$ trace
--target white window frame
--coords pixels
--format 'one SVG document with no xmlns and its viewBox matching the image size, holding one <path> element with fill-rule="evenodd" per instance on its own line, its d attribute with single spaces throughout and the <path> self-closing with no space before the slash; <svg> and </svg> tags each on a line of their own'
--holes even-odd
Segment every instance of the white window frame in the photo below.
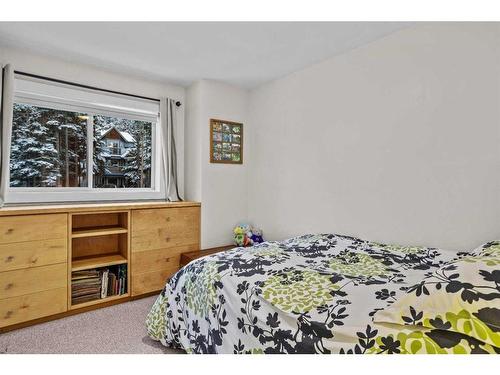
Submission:
<svg viewBox="0 0 500 375">
<path fill-rule="evenodd" d="M 76 102 L 72 100 L 57 100 L 53 98 L 44 98 L 39 95 L 33 95 L 15 92 L 14 103 L 27 104 L 45 108 L 84 113 L 88 116 L 87 123 L 87 187 L 10 187 L 10 177 L 6 197 L 6 203 L 38 203 L 108 201 L 149 200 L 166 198 L 166 190 L 163 176 L 161 144 L 159 133 L 160 119 L 158 113 L 155 119 L 150 115 L 146 117 L 139 110 L 136 115 L 130 110 L 122 111 L 115 107 L 110 111 L 101 108 L 97 111 L 87 110 Z M 95 115 L 100 115 L 123 118 L 133 120 L 150 121 L 152 125 L 152 133 L 151 188 L 93 188 L 93 120 Z"/>
</svg>

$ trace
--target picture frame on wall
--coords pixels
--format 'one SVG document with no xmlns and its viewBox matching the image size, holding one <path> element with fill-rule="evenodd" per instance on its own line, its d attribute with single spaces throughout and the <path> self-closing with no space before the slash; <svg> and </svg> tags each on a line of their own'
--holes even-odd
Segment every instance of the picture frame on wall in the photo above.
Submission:
<svg viewBox="0 0 500 375">
<path fill-rule="evenodd" d="M 233 164 L 243 164 L 243 124 L 237 122 L 215 119 L 210 119 L 210 163 Z"/>
</svg>

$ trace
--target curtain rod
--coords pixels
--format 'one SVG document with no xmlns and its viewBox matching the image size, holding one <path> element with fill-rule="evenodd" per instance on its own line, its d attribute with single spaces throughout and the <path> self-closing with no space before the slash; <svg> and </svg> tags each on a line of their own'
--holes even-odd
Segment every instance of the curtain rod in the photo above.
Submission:
<svg viewBox="0 0 500 375">
<path fill-rule="evenodd" d="M 14 70 L 15 75 L 16 74 L 33 78 L 45 80 L 57 83 L 65 84 L 87 89 L 122 95 L 131 97 L 153 101 L 160 102 L 160 100 L 158 99 L 143 96 L 121 92 L 119 91 L 110 90 L 96 87 L 63 80 L 35 74 Z M 176 107 L 182 106 L 180 101 L 176 101 Z"/>
</svg>

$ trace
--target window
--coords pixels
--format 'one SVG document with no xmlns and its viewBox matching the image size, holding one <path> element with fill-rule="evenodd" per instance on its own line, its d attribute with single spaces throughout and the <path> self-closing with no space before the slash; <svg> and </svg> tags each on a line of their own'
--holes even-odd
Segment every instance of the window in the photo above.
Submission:
<svg viewBox="0 0 500 375">
<path fill-rule="evenodd" d="M 93 132 L 94 152 L 94 171 L 93 186 L 99 188 L 151 188 L 151 168 L 152 134 L 153 123 L 144 121 L 137 121 L 120 118 L 97 115 L 93 119 L 94 128 Z"/>
<path fill-rule="evenodd" d="M 152 199 L 165 197 L 159 165 L 160 161 L 157 134 L 159 102 L 101 93 L 60 84 L 50 84 L 44 81 L 16 78 L 16 88 L 14 101 L 10 169 L 10 187 L 8 193 L 8 202 L 37 202 L 86 200 Z"/>
<path fill-rule="evenodd" d="M 34 105 L 15 103 L 13 110 L 13 119 L 10 172 L 10 187 L 87 187 L 87 123 L 83 114 L 34 106 Z"/>
</svg>

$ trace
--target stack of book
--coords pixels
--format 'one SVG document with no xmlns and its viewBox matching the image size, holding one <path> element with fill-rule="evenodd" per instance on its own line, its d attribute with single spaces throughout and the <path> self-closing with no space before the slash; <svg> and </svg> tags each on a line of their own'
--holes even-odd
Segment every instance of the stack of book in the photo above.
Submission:
<svg viewBox="0 0 500 375">
<path fill-rule="evenodd" d="M 72 273 L 72 279 L 71 283 L 72 293 L 72 305 L 77 304 L 101 298 L 101 276 L 98 270 L 83 270 L 81 271 L 76 271 Z"/>
<path fill-rule="evenodd" d="M 74 305 L 98 299 L 100 299 L 127 293 L 127 265 L 124 264 L 101 269 L 97 269 L 78 271 L 72 272 L 72 304 Z"/>
</svg>

